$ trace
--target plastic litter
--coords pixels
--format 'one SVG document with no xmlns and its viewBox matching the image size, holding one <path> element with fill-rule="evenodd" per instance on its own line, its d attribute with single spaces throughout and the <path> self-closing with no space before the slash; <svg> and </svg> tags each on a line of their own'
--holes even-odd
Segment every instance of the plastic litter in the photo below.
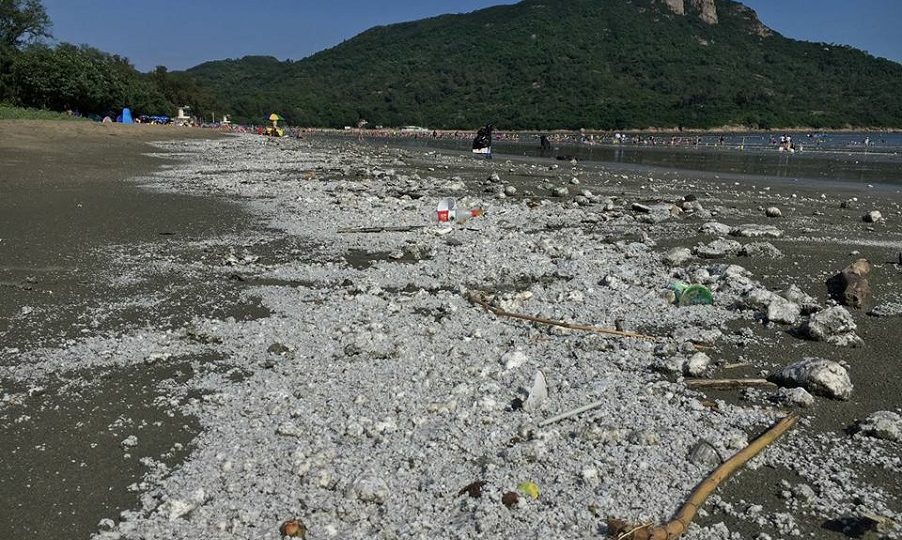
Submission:
<svg viewBox="0 0 902 540">
<path fill-rule="evenodd" d="M 437 208 L 437 218 L 439 222 L 449 222 L 455 220 L 457 211 L 455 198 L 445 198 L 440 201 Z"/>
<path fill-rule="evenodd" d="M 679 306 L 702 305 L 714 305 L 713 296 L 710 290 L 706 286 L 698 284 L 688 284 L 678 281 L 671 284 L 669 288 L 675 293 L 675 301 Z"/>
<path fill-rule="evenodd" d="M 702 439 L 692 448 L 689 459 L 693 463 L 705 469 L 712 469 L 720 465 L 723 461 L 720 455 L 714 446 L 709 441 Z"/>
<path fill-rule="evenodd" d="M 458 208 L 455 199 L 451 198 L 445 198 L 440 201 L 437 207 L 437 220 L 442 223 L 455 221 L 464 222 L 470 218 L 480 217 L 484 215 L 484 209 L 480 207 L 473 208 L 469 210 L 458 212 Z"/>
</svg>

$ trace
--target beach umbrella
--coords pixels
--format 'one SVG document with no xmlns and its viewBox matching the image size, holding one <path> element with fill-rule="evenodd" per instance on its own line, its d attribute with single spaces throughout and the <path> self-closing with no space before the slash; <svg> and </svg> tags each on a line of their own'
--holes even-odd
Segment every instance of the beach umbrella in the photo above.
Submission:
<svg viewBox="0 0 902 540">
<path fill-rule="evenodd" d="M 284 120 L 281 116 L 275 113 L 273 113 L 269 116 L 269 120 L 273 122 L 282 121 Z"/>
</svg>

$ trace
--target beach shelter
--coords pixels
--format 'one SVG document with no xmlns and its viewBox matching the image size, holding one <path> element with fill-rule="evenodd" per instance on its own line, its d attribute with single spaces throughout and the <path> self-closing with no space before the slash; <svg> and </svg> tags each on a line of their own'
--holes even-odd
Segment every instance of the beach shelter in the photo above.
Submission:
<svg viewBox="0 0 902 540">
<path fill-rule="evenodd" d="M 131 111 L 129 108 L 124 108 L 122 112 L 121 118 L 121 122 L 125 124 L 130 124 L 134 123 Z"/>
</svg>

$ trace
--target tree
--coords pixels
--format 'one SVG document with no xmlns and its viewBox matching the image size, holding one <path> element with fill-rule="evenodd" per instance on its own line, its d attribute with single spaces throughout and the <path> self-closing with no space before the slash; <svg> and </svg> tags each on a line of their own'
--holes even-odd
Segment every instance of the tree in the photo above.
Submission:
<svg viewBox="0 0 902 540">
<path fill-rule="evenodd" d="M 13 97 L 9 80 L 13 60 L 22 46 L 51 36 L 50 31 L 52 24 L 43 6 L 39 0 L 0 0 L 0 102 Z"/>
<path fill-rule="evenodd" d="M 50 32 L 52 24 L 40 0 L 0 0 L 0 45 L 9 50 L 18 49 L 24 45 L 41 39 L 53 37 Z"/>
</svg>

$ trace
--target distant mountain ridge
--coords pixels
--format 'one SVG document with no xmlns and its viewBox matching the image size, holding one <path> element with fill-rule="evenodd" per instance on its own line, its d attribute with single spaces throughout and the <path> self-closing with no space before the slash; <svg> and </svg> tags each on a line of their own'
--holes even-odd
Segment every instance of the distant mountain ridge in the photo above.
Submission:
<svg viewBox="0 0 902 540">
<path fill-rule="evenodd" d="M 341 127 L 365 119 L 372 125 L 396 126 L 413 124 L 439 128 L 472 128 L 492 120 L 500 129 L 543 129 L 708 128 L 731 125 L 767 128 L 806 126 L 817 128 L 868 127 L 902 127 L 902 101 L 898 85 L 902 78 L 902 65 L 847 47 L 804 42 L 785 38 L 762 24 L 753 10 L 733 0 L 525 0 L 517 4 L 373 28 L 337 46 L 296 62 L 282 62 L 270 57 L 253 57 L 204 63 L 188 71 L 212 88 L 240 121 L 260 121 L 274 110 L 300 125 Z"/>
</svg>

